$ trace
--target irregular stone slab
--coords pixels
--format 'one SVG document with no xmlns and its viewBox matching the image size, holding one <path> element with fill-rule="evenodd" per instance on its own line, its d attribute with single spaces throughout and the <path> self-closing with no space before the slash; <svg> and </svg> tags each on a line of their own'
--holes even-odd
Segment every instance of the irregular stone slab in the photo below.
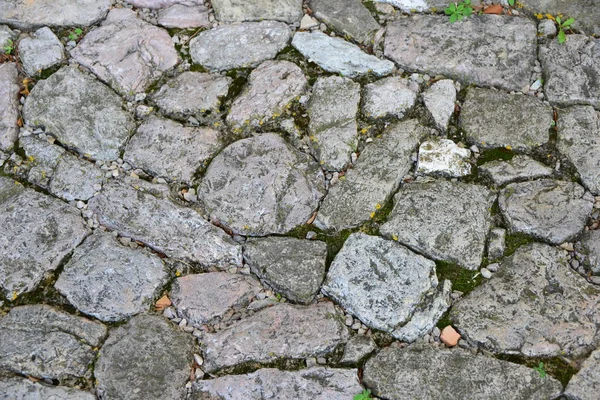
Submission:
<svg viewBox="0 0 600 400">
<path fill-rule="evenodd" d="M 249 276 L 219 272 L 213 272 L 183 276 L 176 279 L 171 294 L 171 299 L 181 316 L 187 319 L 189 324 L 199 327 L 221 317 L 232 308 L 238 309 L 247 306 L 252 298 L 256 296 L 263 288 L 256 279 Z"/>
<path fill-rule="evenodd" d="M 599 350 L 594 351 L 584 363 L 578 373 L 573 376 L 566 387 L 564 394 L 568 399 L 579 400 L 594 400 L 600 391 L 600 348 Z"/>
<path fill-rule="evenodd" d="M 167 320 L 158 316 L 142 314 L 133 318 L 126 324 L 112 331 L 102 348 L 95 366 L 96 387 L 105 399 L 116 399 L 120 398 L 135 399 L 164 398 L 179 400 L 185 398 L 185 384 L 189 380 L 191 363 L 193 358 L 193 337 L 177 329 Z"/>
<path fill-rule="evenodd" d="M 167 31 L 148 23 L 137 17 L 136 13 L 128 9 L 118 9 L 114 8 L 109 14 L 101 26 L 90 31 L 71 52 L 71 56 L 79 63 L 88 68 L 102 80 L 123 95 L 131 95 L 144 92 L 154 82 L 159 78 L 162 73 L 174 67 L 179 61 L 179 56 Z"/>
<path fill-rule="evenodd" d="M 378 348 L 373 339 L 369 336 L 362 335 L 358 334 L 351 337 L 348 341 L 345 346 L 343 355 L 340 361 L 341 364 L 357 364 L 368 355 Z"/>
<path fill-rule="evenodd" d="M 10 300 L 16 299 L 19 295 L 34 290 L 47 272 L 56 269 L 66 255 L 70 253 L 89 233 L 78 210 L 61 201 L 26 188 L 10 179 L 0 176 L 0 227 L 0 246 L 3 250 L 0 254 L 0 284 L 3 296 Z"/>
<path fill-rule="evenodd" d="M 544 179 L 542 180 L 510 184 L 499 194 L 499 206 L 505 220 L 511 232 L 524 233 L 552 244 L 560 244 L 566 241 L 571 241 L 581 233 L 592 210 L 594 200 L 592 195 L 576 183 Z"/>
<path fill-rule="evenodd" d="M 211 3 L 214 9 L 216 19 L 223 22 L 239 22 L 250 21 L 273 20 L 281 21 L 291 24 L 299 22 L 303 15 L 302 8 L 302 0 L 247 0 L 243 1 L 229 0 L 213 0 Z"/>
<path fill-rule="evenodd" d="M 23 110 L 23 114 L 27 123 L 34 126 L 41 125 L 45 127 L 46 131 L 54 136 L 64 145 L 73 148 L 79 152 L 92 158 L 104 161 L 119 159 L 120 152 L 134 127 L 133 117 L 122 109 L 123 101 L 117 94 L 95 79 L 81 72 L 76 67 L 64 67 L 46 79 L 37 83 L 26 100 Z"/>
<path fill-rule="evenodd" d="M 504 259 L 494 278 L 473 290 L 470 294 L 454 304 L 450 315 L 463 336 L 473 343 L 496 353 L 509 354 L 520 354 L 530 357 L 548 357 L 557 356 L 578 357 L 596 348 L 600 343 L 600 307 L 600 288 L 591 284 L 569 267 L 566 258 L 561 250 L 541 243 L 534 243 L 521 247 L 511 256 Z"/>
<path fill-rule="evenodd" d="M 417 166 L 417 173 L 426 174 L 439 175 L 451 177 L 459 177 L 471 174 L 471 165 L 469 161 L 471 154 L 469 149 L 462 148 L 455 144 L 452 140 L 440 138 L 434 138 L 424 142 L 420 145 L 419 150 Z"/>
<path fill-rule="evenodd" d="M 111 6 L 111 0 L 37 0 L 33 1 L 27 0 L 5 0 L 0 3 L 0 24 L 7 24 L 22 30 L 30 30 L 39 28 L 45 26 L 54 27 L 91 26 L 104 18 Z"/>
<path fill-rule="evenodd" d="M 4 48 L 6 46 L 10 46 L 14 45 L 14 44 L 18 38 L 18 34 L 17 31 L 15 31 L 11 30 L 8 26 L 4 25 L 0 25 L 0 47 Z"/>
<path fill-rule="evenodd" d="M 569 160 L 576 168 L 585 187 L 595 195 L 600 195 L 600 118 L 591 106 L 577 106 L 568 108 L 565 110 L 560 110 L 558 124 L 558 138 L 557 147 L 562 154 L 566 155 Z"/>
<path fill-rule="evenodd" d="M 10 378 L 0 379 L 0 394 L 6 399 L 19 400 L 42 399 L 81 400 L 94 400 L 97 398 L 91 393 L 64 386 L 53 386 L 40 383 L 35 383 L 27 379 L 14 377 Z"/>
<path fill-rule="evenodd" d="M 464 349 L 442 349 L 428 345 L 413 345 L 406 348 L 387 348 L 368 361 L 365 366 L 363 380 L 365 385 L 373 390 L 374 394 L 390 400 L 407 400 L 413 398 L 416 392 L 423 398 L 432 399 L 440 399 L 507 400 L 538 400 L 553 399 L 560 396 L 562 389 L 561 383 L 552 377 L 541 378 L 537 371 L 528 367 L 480 355 L 474 355 Z"/>
<path fill-rule="evenodd" d="M 36 31 L 29 36 L 22 38 L 19 42 L 19 56 L 23 64 L 23 67 L 30 76 L 38 75 L 42 71 L 57 65 L 65 59 L 64 52 L 64 47 L 58 38 L 47 26 Z"/>
<path fill-rule="evenodd" d="M 482 175 L 488 176 L 495 186 L 501 186 L 507 183 L 553 176 L 553 170 L 541 163 L 525 155 L 517 155 L 508 161 L 490 161 L 478 167 L 479 171 Z"/>
<path fill-rule="evenodd" d="M 423 102 L 431 114 L 436 124 L 437 128 L 444 132 L 447 130 L 450 120 L 454 113 L 456 98 L 456 88 L 453 81 L 448 79 L 443 79 L 432 84 L 423 94 Z"/>
<path fill-rule="evenodd" d="M 411 120 L 391 125 L 381 137 L 377 138 L 364 149 L 353 168 L 348 170 L 344 180 L 331 187 L 321 205 L 314 224 L 321 229 L 326 230 L 332 229 L 339 230 L 356 227 L 369 220 L 375 211 L 387 203 L 413 165 L 411 154 L 416 150 L 419 140 L 428 133 L 428 129 L 420 126 L 417 120 Z"/>
<path fill-rule="evenodd" d="M 593 230 L 589 231 L 585 231 L 580 241 L 575 246 L 576 252 L 584 256 L 583 263 L 596 275 L 600 275 L 600 230 Z"/>
<path fill-rule="evenodd" d="M 233 103 L 226 120 L 229 125 L 236 127 L 242 126 L 255 128 L 276 118 L 285 112 L 287 106 L 291 101 L 305 93 L 308 87 L 308 83 L 301 69 L 296 65 L 287 61 L 266 61 L 250 73 L 247 87 Z"/>
<path fill-rule="evenodd" d="M 489 260 L 492 261 L 500 259 L 504 254 L 505 248 L 505 244 L 506 230 L 502 228 L 492 228 L 488 240 L 488 249 L 487 251 Z"/>
<path fill-rule="evenodd" d="M 221 148 L 220 133 L 210 128 L 198 127 L 186 127 L 173 121 L 152 116 L 142 123 L 127 145 L 123 158 L 126 162 L 151 174 L 175 181 L 191 181 L 197 169 L 207 163 Z"/>
<path fill-rule="evenodd" d="M 192 387 L 192 400 L 199 400 L 211 398 L 215 399 L 232 400 L 242 399 L 249 400 L 264 400 L 266 395 L 276 399 L 315 400 L 345 400 L 350 399 L 363 390 L 358 380 L 358 371 L 354 369 L 335 369 L 318 367 L 295 371 L 283 371 L 276 369 L 266 368 L 247 375 L 230 375 L 211 380 L 204 380 L 198 381 Z"/>
<path fill-rule="evenodd" d="M 257 313 L 244 319 L 225 329 L 214 334 L 207 334 L 201 339 L 204 350 L 204 361 L 203 369 L 209 373 L 225 368 L 232 367 L 246 363 L 269 363 L 281 358 L 298 359 L 310 357 L 325 356 L 334 350 L 336 346 L 345 342 L 349 336 L 341 316 L 330 301 L 309 306 L 296 306 L 284 303 L 264 309 Z"/>
<path fill-rule="evenodd" d="M 205 6 L 190 7 L 179 4 L 175 4 L 167 8 L 158 11 L 158 24 L 167 28 L 178 28 L 183 29 L 203 27 L 210 27 L 208 10 Z"/>
<path fill-rule="evenodd" d="M 417 15 L 407 18 L 403 18 L 388 24 L 385 41 L 385 55 L 405 69 L 429 74 L 433 76 L 440 74 L 466 83 L 484 86 L 495 86 L 508 90 L 519 90 L 529 83 L 536 57 L 536 38 L 537 32 L 535 23 L 527 19 L 493 15 L 474 15 L 459 23 L 450 23 L 447 16 Z"/>
<path fill-rule="evenodd" d="M 576 22 L 572 25 L 578 30 L 584 31 L 589 35 L 600 35 L 600 14 L 597 8 L 597 4 L 592 0 L 573 0 L 569 1 L 555 0 L 523 0 L 525 8 L 535 13 L 549 13 L 553 15 L 564 15 L 570 17 L 574 17 Z"/>
<path fill-rule="evenodd" d="M 236 68 L 250 68 L 255 67 L 265 60 L 273 59 L 288 43 L 291 37 L 291 31 L 285 23 L 273 21 L 263 21 L 261 22 L 248 22 L 231 25 L 223 25 L 200 33 L 190 41 L 190 52 L 193 62 L 201 65 L 211 70 L 221 71 Z"/>
<path fill-rule="evenodd" d="M 18 73 L 16 63 L 5 63 L 0 65 L 0 150 L 8 151 L 12 149 L 18 137 L 19 129 L 18 123 L 19 113 L 19 98 L 20 88 L 18 80 Z"/>
<path fill-rule="evenodd" d="M 61 158 L 66 152 L 62 147 L 52 144 L 45 140 L 32 135 L 19 138 L 19 145 L 25 152 L 27 158 L 29 170 L 27 177 L 29 182 L 48 190 L 50 181 Z"/>
<path fill-rule="evenodd" d="M 142 8 L 159 9 L 172 6 L 177 4 L 187 6 L 189 7 L 194 6 L 200 6 L 204 4 L 204 0 L 129 0 L 128 2 L 138 8 Z"/>
<path fill-rule="evenodd" d="M 427 11 L 431 11 L 434 9 L 442 10 L 448 6 L 448 2 L 443 0 L 379 0 L 379 2 L 391 4 L 406 13 L 410 13 Z"/>
<path fill-rule="evenodd" d="M 275 290 L 293 302 L 304 303 L 310 303 L 318 292 L 325 277 L 326 269 L 327 246 L 325 242 L 303 240 L 294 238 L 280 237 L 271 237 L 262 239 L 249 239 L 244 246 L 244 259 L 254 273 L 261 279 L 265 281 Z"/>
<path fill-rule="evenodd" d="M 379 118 L 390 117 L 401 119 L 414 105 L 418 94 L 408 88 L 408 80 L 397 76 L 382 79 L 378 81 L 365 86 L 365 95 L 363 100 L 362 113 L 367 118 L 375 119 Z"/>
<path fill-rule="evenodd" d="M 387 60 L 382 60 L 372 55 L 364 53 L 360 48 L 342 39 L 331 37 L 319 31 L 313 31 L 312 33 L 306 32 L 297 32 L 292 41 L 292 45 L 307 59 L 317 64 L 326 71 L 340 74 L 352 78 L 366 74 L 371 73 L 376 76 L 383 76 L 388 75 L 394 70 L 394 64 Z"/>
<path fill-rule="evenodd" d="M 516 149 L 524 150 L 539 146 L 549 141 L 549 130 L 553 121 L 553 111 L 551 107 L 545 104 L 539 99 L 533 96 L 517 95 L 511 95 L 500 91 L 476 88 L 470 88 L 468 92 L 462 107 L 459 122 L 469 142 L 484 148 L 510 147 Z"/>
<path fill-rule="evenodd" d="M 88 203 L 89 209 L 96 214 L 101 224 L 126 236 L 142 242 L 156 250 L 174 258 L 179 258 L 206 266 L 216 266 L 224 269 L 231 265 L 241 265 L 241 248 L 228 236 L 223 231 L 207 222 L 194 210 L 176 205 L 160 194 L 149 184 L 143 185 L 142 181 L 138 181 L 139 191 L 124 183 L 112 182 L 106 186 L 102 192 Z"/>
<path fill-rule="evenodd" d="M 371 44 L 374 34 L 380 27 L 376 20 L 372 16 L 370 11 L 364 6 L 360 0 L 311 0 L 310 5 L 315 17 L 321 20 L 334 29 L 364 44 Z"/>
<path fill-rule="evenodd" d="M 486 239 L 491 223 L 491 208 L 496 196 L 485 187 L 461 183 L 441 181 L 415 183 L 403 186 L 394 198 L 394 208 L 387 222 L 381 228 L 381 233 L 389 237 L 397 237 L 399 242 L 433 259 L 457 263 L 466 269 L 475 270 L 480 266 L 484 251 Z"/>
<path fill-rule="evenodd" d="M 238 234 L 253 236 L 259 236 L 276 233 L 285 233 L 307 221 L 323 196 L 324 190 L 324 176 L 318 165 L 309 156 L 294 149 L 279 136 L 272 133 L 267 133 L 235 142 L 221 151 L 210 164 L 198 189 L 199 194 L 211 216 L 229 227 Z"/>
<path fill-rule="evenodd" d="M 40 378 L 57 379 L 61 381 L 80 378 L 91 378 L 91 367 L 96 355 L 93 348 L 98 346 L 106 335 L 107 331 L 104 325 L 65 313 L 46 305 L 27 305 L 12 308 L 7 315 L 0 320 L 0 368 L 7 369 L 20 374 Z"/>
<path fill-rule="evenodd" d="M 52 178 L 49 185 L 49 191 L 53 194 L 67 201 L 78 200 L 89 200 L 97 192 L 96 188 L 98 185 L 102 186 L 106 181 L 102 170 L 90 162 L 78 158 L 69 153 L 65 153 L 60 159 L 56 167 L 52 173 Z"/>
</svg>

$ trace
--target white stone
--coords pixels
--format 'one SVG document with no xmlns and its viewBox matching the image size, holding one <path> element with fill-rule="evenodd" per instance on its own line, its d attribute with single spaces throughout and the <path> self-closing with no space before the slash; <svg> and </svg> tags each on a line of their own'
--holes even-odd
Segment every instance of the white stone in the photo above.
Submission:
<svg viewBox="0 0 600 400">
<path fill-rule="evenodd" d="M 441 175 L 451 177 L 459 177 L 471 174 L 471 165 L 468 161 L 472 152 L 468 149 L 462 148 L 455 144 L 452 140 L 446 139 L 432 139 L 422 143 L 419 149 L 417 168 L 417 173 L 436 175 Z"/>
</svg>

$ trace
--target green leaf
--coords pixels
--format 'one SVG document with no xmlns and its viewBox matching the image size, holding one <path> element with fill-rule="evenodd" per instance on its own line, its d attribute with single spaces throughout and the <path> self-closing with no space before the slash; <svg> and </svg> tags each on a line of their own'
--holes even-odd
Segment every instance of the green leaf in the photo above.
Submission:
<svg viewBox="0 0 600 400">
<path fill-rule="evenodd" d="M 510 6 L 514 6 L 515 4 L 515 0 L 508 0 L 508 2 Z"/>
<path fill-rule="evenodd" d="M 457 9 L 458 13 L 462 13 L 462 10 L 463 12 L 465 6 L 463 4 L 459 4 L 461 5 L 458 5 Z"/>
<path fill-rule="evenodd" d="M 473 11 L 474 10 L 470 7 L 466 7 L 463 13 L 465 17 L 467 17 L 471 15 L 472 15 Z"/>
<path fill-rule="evenodd" d="M 557 16 L 556 18 L 556 22 L 560 25 L 561 25 L 561 18 Z"/>
<path fill-rule="evenodd" d="M 558 36 L 558 40 L 560 44 L 565 43 L 566 39 L 566 35 L 562 28 L 559 31 Z"/>
<path fill-rule="evenodd" d="M 463 18 L 463 15 L 461 14 L 456 14 L 458 15 L 458 19 L 460 22 Z"/>
<path fill-rule="evenodd" d="M 450 17 L 450 23 L 452 23 L 456 22 L 458 18 L 458 14 L 457 13 L 453 13 Z"/>
<path fill-rule="evenodd" d="M 446 15 L 450 15 L 452 14 L 456 11 L 456 7 L 455 4 L 451 4 L 445 9 L 445 13 Z"/>
<path fill-rule="evenodd" d="M 471 0 L 464 0 L 464 4 L 466 5 L 470 5 L 471 4 Z"/>
<path fill-rule="evenodd" d="M 563 23 L 563 27 L 569 27 L 574 21 L 575 23 L 575 19 L 572 17 L 568 19 Z"/>
</svg>

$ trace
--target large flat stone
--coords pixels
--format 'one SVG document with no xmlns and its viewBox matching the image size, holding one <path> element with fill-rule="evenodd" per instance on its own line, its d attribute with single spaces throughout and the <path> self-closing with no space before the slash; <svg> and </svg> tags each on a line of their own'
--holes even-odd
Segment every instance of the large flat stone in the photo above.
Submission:
<svg viewBox="0 0 600 400">
<path fill-rule="evenodd" d="M 0 379 L 0 398 L 8 400 L 27 400 L 38 399 L 51 400 L 55 399 L 66 400 L 94 400 L 97 398 L 92 393 L 64 386 L 54 386 L 41 383 L 36 383 L 24 378 L 11 377 Z"/>
<path fill-rule="evenodd" d="M 5 63 L 0 65 L 0 150 L 11 150 L 17 140 L 19 131 L 18 121 L 19 115 L 19 96 L 20 88 L 18 80 L 18 71 L 15 63 Z"/>
<path fill-rule="evenodd" d="M 363 4 L 360 0 L 310 0 L 310 6 L 316 17 L 321 20 L 334 29 L 350 37 L 358 42 L 366 44 L 371 44 L 374 34 L 380 27 L 370 12 Z"/>
<path fill-rule="evenodd" d="M 200 6 L 204 4 L 204 0 L 129 0 L 128 2 L 136 7 L 141 8 L 160 9 L 168 7 L 175 5 L 194 6 Z"/>
<path fill-rule="evenodd" d="M 410 13 L 428 11 L 435 11 L 431 9 L 441 10 L 448 6 L 448 0 L 379 0 L 379 2 L 391 4 L 406 13 Z"/>
<path fill-rule="evenodd" d="M 47 26 L 39 29 L 30 35 L 23 38 L 19 41 L 19 56 L 23 64 L 23 67 L 30 76 L 34 76 L 46 69 L 53 67 L 62 62 L 65 58 L 64 51 L 64 47 L 56 35 Z"/>
<path fill-rule="evenodd" d="M 486 176 L 497 186 L 501 186 L 508 183 L 528 180 L 545 177 L 551 177 L 555 173 L 553 169 L 525 155 L 517 155 L 510 160 L 506 161 L 491 161 L 481 165 L 478 169 L 482 176 Z"/>
<path fill-rule="evenodd" d="M 588 35 L 600 35 L 600 13 L 598 9 L 598 3 L 594 0 L 571 0 L 567 1 L 561 0 L 523 0 L 523 4 L 526 9 L 536 13 L 556 15 L 563 15 L 567 17 L 574 17 L 576 22 L 572 25 L 575 29 L 583 31 Z"/>
<path fill-rule="evenodd" d="M 363 115 L 369 119 L 375 119 L 388 117 L 401 119 L 414 106 L 418 93 L 411 90 L 408 86 L 408 80 L 397 76 L 393 76 L 379 80 L 365 86 L 365 94 L 363 99 L 362 110 Z"/>
<path fill-rule="evenodd" d="M 437 137 L 435 137 L 421 143 L 419 149 L 416 174 L 435 175 L 439 175 L 449 177 L 461 177 L 471 174 L 471 164 L 469 163 L 471 155 L 471 150 L 459 146 L 451 140 Z"/>
<path fill-rule="evenodd" d="M 275 20 L 290 23 L 290 24 L 299 22 L 303 15 L 302 8 L 302 0 L 246 0 L 242 1 L 236 0 L 213 0 L 212 5 L 214 9 L 216 19 L 223 22 L 239 22 L 250 21 Z"/>
<path fill-rule="evenodd" d="M 597 398 L 597 394 L 600 393 L 600 349 L 593 351 L 582 365 L 580 370 L 570 380 L 565 390 L 565 396 L 570 400 L 593 400 Z"/>
<path fill-rule="evenodd" d="M 167 8 L 158 11 L 158 24 L 167 28 L 177 28 L 184 29 L 204 27 L 210 27 L 209 14 L 208 9 L 203 6 L 187 6 L 179 4 L 175 4 Z"/>
<path fill-rule="evenodd" d="M 449 122 L 454 113 L 457 94 L 456 88 L 454 82 L 448 79 L 444 79 L 435 82 L 422 94 L 423 102 L 435 121 L 437 128 L 444 132 L 448 129 Z"/>
<path fill-rule="evenodd" d="M 46 140 L 32 135 L 19 138 L 19 146 L 24 150 L 27 160 L 25 164 L 29 169 L 26 174 L 29 182 L 38 186 L 44 189 L 48 189 L 50 181 L 54 174 L 54 171 L 63 155 L 68 152 L 64 148 L 50 143 Z"/>
</svg>

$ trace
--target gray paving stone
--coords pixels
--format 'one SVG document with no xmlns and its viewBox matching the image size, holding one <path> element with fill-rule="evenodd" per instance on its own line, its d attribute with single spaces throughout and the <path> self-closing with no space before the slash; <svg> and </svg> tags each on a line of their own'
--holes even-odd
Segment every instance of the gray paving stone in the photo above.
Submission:
<svg viewBox="0 0 600 400">
<path fill-rule="evenodd" d="M 19 42 L 19 56 L 23 64 L 25 71 L 31 76 L 37 75 L 42 71 L 60 64 L 65 59 L 64 50 L 64 46 L 48 26 L 39 29 L 30 35 L 22 38 Z"/>
<path fill-rule="evenodd" d="M 48 189 L 51 193 L 67 201 L 78 200 L 88 201 L 97 192 L 96 187 L 104 184 L 106 180 L 103 171 L 91 162 L 78 158 L 70 153 L 66 153 L 61 156 L 56 167 L 52 172 L 52 177 Z"/>
<path fill-rule="evenodd" d="M 128 2 L 136 7 L 141 8 L 159 9 L 169 7 L 173 5 L 196 6 L 200 6 L 204 4 L 204 0 L 128 0 Z"/>
<path fill-rule="evenodd" d="M 41 383 L 36 383 L 24 378 L 13 377 L 0 379 L 0 398 L 4 399 L 21 400 L 44 399 L 53 400 L 51 399 L 72 400 L 95 400 L 96 398 L 92 393 L 64 386 L 54 386 Z"/>
<path fill-rule="evenodd" d="M 393 5 L 401 10 L 406 13 L 410 13 L 428 11 L 432 11 L 432 9 L 442 10 L 448 6 L 448 0 L 380 0 L 381 3 L 387 3 Z"/>
<path fill-rule="evenodd" d="M 451 140 L 437 137 L 435 137 L 421 143 L 418 154 L 417 171 L 418 174 L 439 175 L 449 177 L 462 177 L 470 174 L 472 165 L 469 162 L 472 152 L 468 149 L 460 147 Z"/>
<path fill-rule="evenodd" d="M 16 42 L 18 38 L 18 31 L 14 31 L 9 28 L 8 26 L 4 25 L 0 25 L 0 48 L 4 49 L 5 46 L 9 46 L 13 47 Z"/>
<path fill-rule="evenodd" d="M 158 24 L 167 28 L 177 28 L 184 29 L 204 27 L 210 27 L 209 14 L 208 9 L 203 6 L 187 6 L 179 4 L 175 4 L 169 7 L 158 11 Z"/>
<path fill-rule="evenodd" d="M 565 396 L 570 400 L 593 400 L 597 398 L 597 395 L 600 391 L 600 349 L 593 351 L 582 365 L 580 370 L 570 380 L 565 390 Z"/>
<path fill-rule="evenodd" d="M 371 44 L 375 33 L 380 27 L 369 11 L 360 0 L 311 0 L 310 5 L 315 17 L 323 21 L 330 27 L 355 40 L 360 43 Z"/>
<path fill-rule="evenodd" d="M 231 0 L 213 0 L 212 5 L 214 9 L 216 19 L 223 22 L 239 22 L 250 21 L 275 20 L 290 23 L 298 23 L 302 17 L 302 0 L 247 0 L 243 1 Z"/>
<path fill-rule="evenodd" d="M 67 152 L 62 147 L 52 144 L 45 140 L 32 135 L 20 138 L 19 145 L 24 151 L 27 158 L 26 164 L 29 169 L 27 176 L 28 181 L 44 189 L 48 189 L 50 181 L 61 158 Z"/>
<path fill-rule="evenodd" d="M 437 128 L 444 132 L 448 129 L 449 122 L 454 113 L 457 94 L 456 92 L 456 88 L 453 81 L 448 79 L 443 79 L 434 83 L 424 92 L 422 96 L 424 104 L 431 114 L 436 124 Z"/>
<path fill-rule="evenodd" d="M 525 155 L 516 155 L 511 160 L 505 161 L 491 161 L 479 166 L 478 170 L 483 175 L 489 177 L 493 184 L 497 186 L 501 186 L 508 183 L 533 179 L 548 177 L 553 176 L 553 170 L 545 165 Z"/>
<path fill-rule="evenodd" d="M 18 137 L 19 129 L 17 123 L 19 116 L 19 96 L 20 88 L 18 80 L 18 71 L 15 63 L 5 63 L 0 65 L 0 150 L 11 150 L 13 147 Z"/>
<path fill-rule="evenodd" d="M 339 362 L 342 364 L 357 364 L 372 352 L 377 349 L 377 346 L 373 339 L 369 336 L 363 335 L 358 334 L 351 337 L 348 341 L 345 346 L 343 355 Z"/>
<path fill-rule="evenodd" d="M 555 0 L 524 0 L 522 3 L 526 9 L 534 13 L 549 13 L 552 15 L 563 15 L 567 17 L 575 17 L 575 22 L 572 26 L 576 29 L 584 32 L 588 35 L 600 35 L 600 13 L 598 9 L 597 4 L 594 0 L 573 0 L 569 1 Z"/>
<path fill-rule="evenodd" d="M 600 275 L 600 230 L 592 230 L 584 232 L 579 242 L 575 244 L 575 249 L 577 253 L 583 256 L 583 264 L 591 270 L 593 274 Z"/>
<path fill-rule="evenodd" d="M 488 242 L 487 256 L 490 261 L 494 261 L 499 259 L 503 257 L 505 250 L 506 245 L 505 242 L 506 234 L 506 230 L 502 228 L 492 228 L 489 235 Z"/>
<path fill-rule="evenodd" d="M 414 105 L 418 95 L 408 87 L 408 80 L 397 76 L 393 76 L 379 80 L 365 86 L 364 96 L 362 108 L 363 116 L 370 119 L 375 119 L 387 117 L 391 117 L 400 119 L 411 110 Z"/>
</svg>

